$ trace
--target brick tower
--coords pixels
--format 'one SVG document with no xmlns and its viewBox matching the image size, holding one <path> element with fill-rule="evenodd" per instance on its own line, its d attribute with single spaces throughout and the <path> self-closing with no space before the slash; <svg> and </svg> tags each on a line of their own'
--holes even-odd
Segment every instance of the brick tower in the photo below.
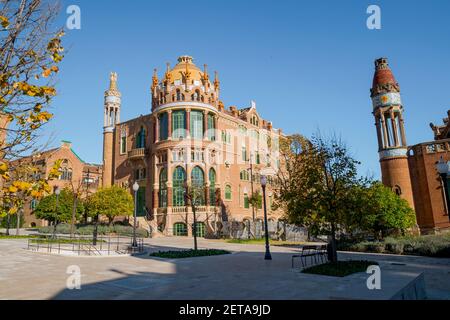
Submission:
<svg viewBox="0 0 450 320">
<path fill-rule="evenodd" d="M 104 120 L 103 143 L 103 186 L 106 187 L 113 185 L 113 177 L 114 141 L 114 135 L 115 125 L 120 122 L 120 117 L 121 95 L 117 87 L 117 74 L 113 72 L 110 75 L 110 85 L 104 96 Z"/>
<path fill-rule="evenodd" d="M 399 86 L 394 77 L 390 69 L 386 58 L 380 58 L 375 61 L 375 70 L 371 92 L 371 96 L 373 107 L 373 112 L 377 133 L 382 180 L 383 184 L 391 188 L 396 193 L 406 200 L 414 210 L 414 205 L 410 175 L 407 154 L 407 145 L 404 125 L 403 112 Z"/>
</svg>

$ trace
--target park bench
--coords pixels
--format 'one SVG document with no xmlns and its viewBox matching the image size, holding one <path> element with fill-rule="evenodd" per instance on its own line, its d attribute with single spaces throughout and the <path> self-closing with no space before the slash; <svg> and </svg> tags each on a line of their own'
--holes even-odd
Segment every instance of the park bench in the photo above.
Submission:
<svg viewBox="0 0 450 320">
<path fill-rule="evenodd" d="M 328 257 L 327 249 L 327 245 L 306 245 L 301 248 L 300 254 L 292 255 L 292 268 L 294 268 L 294 259 L 296 258 L 300 258 L 303 267 L 307 266 L 307 260 L 310 256 L 311 264 L 313 264 L 313 260 L 317 264 L 319 260 L 323 263 L 327 261 Z"/>
</svg>

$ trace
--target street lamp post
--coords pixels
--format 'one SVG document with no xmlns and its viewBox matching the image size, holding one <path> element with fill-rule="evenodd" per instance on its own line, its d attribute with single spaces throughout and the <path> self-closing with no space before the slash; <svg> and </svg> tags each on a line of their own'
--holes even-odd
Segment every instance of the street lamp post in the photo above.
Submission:
<svg viewBox="0 0 450 320">
<path fill-rule="evenodd" d="M 55 191 L 54 192 L 56 196 L 55 214 L 54 224 L 53 233 L 53 238 L 56 238 L 56 228 L 57 224 L 58 208 L 59 196 L 61 191 L 59 187 L 56 187 Z"/>
<path fill-rule="evenodd" d="M 437 170 L 441 178 L 443 186 L 443 191 L 445 196 L 444 198 L 445 202 L 445 206 L 446 212 L 449 217 L 449 221 L 450 220 L 450 216 L 449 207 L 450 199 L 448 191 L 448 183 L 447 178 L 449 171 L 449 166 L 450 168 L 449 162 L 444 162 L 444 161 L 441 155 L 439 162 L 436 165 Z"/>
<path fill-rule="evenodd" d="M 263 196 L 264 212 L 264 216 L 265 236 L 265 260 L 272 260 L 272 259 L 269 246 L 268 229 L 267 211 L 266 202 L 266 191 L 267 177 L 264 175 L 260 175 L 260 180 L 262 188 Z"/>
<path fill-rule="evenodd" d="M 135 202 L 134 210 L 133 233 L 132 250 L 135 250 L 137 247 L 136 233 L 137 223 L 137 193 L 139 189 L 139 186 L 137 182 L 135 182 L 132 187 L 134 192 Z"/>
</svg>

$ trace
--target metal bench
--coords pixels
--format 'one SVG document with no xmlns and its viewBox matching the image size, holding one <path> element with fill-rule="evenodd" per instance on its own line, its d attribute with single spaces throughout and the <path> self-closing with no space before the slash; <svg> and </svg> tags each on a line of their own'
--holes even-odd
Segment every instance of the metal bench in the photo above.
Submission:
<svg viewBox="0 0 450 320">
<path fill-rule="evenodd" d="M 323 264 L 325 262 L 328 260 L 327 247 L 327 245 L 306 245 L 301 248 L 300 254 L 294 255 L 292 255 L 292 261 L 291 259 L 292 268 L 294 268 L 294 259 L 296 258 L 300 258 L 303 267 L 307 266 L 307 260 L 309 256 L 312 264 L 314 259 L 314 263 L 318 263 L 319 258 Z"/>
</svg>

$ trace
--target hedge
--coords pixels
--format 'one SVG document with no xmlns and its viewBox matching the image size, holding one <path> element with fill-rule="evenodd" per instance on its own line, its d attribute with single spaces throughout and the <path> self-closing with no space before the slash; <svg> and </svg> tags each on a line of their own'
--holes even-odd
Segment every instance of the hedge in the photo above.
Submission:
<svg viewBox="0 0 450 320">
<path fill-rule="evenodd" d="M 117 234 L 127 236 L 133 236 L 133 226 L 113 225 L 112 226 L 106 225 L 98 225 L 98 235 Z M 95 227 L 94 225 L 83 225 L 81 226 L 76 226 L 76 230 L 75 233 L 81 235 L 92 235 L 94 231 Z M 56 233 L 61 234 L 70 234 L 70 224 L 58 224 L 56 229 Z M 148 231 L 141 228 L 136 228 L 136 235 L 140 237 L 148 237 L 149 235 Z M 53 226 L 47 226 L 38 228 L 39 232 L 48 234 L 53 233 Z"/>
</svg>

